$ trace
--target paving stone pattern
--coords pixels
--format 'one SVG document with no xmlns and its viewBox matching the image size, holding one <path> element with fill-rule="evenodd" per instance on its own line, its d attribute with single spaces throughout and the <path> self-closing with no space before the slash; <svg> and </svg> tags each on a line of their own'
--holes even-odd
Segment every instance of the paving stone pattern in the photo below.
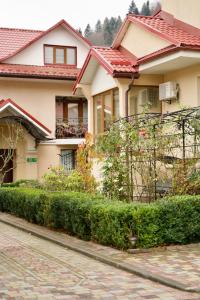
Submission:
<svg viewBox="0 0 200 300">
<path fill-rule="evenodd" d="M 80 299 L 103 299 L 107 300 L 112 299 L 138 299 L 156 299 L 169 300 L 176 299 L 185 300 L 200 299 L 199 295 L 180 291 L 161 285 L 114 268 L 62 247 L 50 242 L 4 224 L 0 222 L 0 299 L 18 300 L 25 299 L 43 299 L 47 300 L 56 299 L 69 299 L 73 300 Z"/>
</svg>

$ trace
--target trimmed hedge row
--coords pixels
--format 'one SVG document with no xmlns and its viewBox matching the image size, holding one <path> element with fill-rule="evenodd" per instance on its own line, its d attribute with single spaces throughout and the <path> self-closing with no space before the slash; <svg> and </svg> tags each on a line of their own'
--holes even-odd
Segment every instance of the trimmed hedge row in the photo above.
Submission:
<svg viewBox="0 0 200 300">
<path fill-rule="evenodd" d="M 126 249 L 130 247 L 129 237 L 133 235 L 137 235 L 137 247 L 146 248 L 169 244 L 183 244 L 200 241 L 200 196 L 183 196 L 168 198 L 157 202 L 153 204 L 128 204 L 118 201 L 110 201 L 105 199 L 101 196 L 94 196 L 89 194 L 68 192 L 64 193 L 60 193 L 46 192 L 38 189 L 22 188 L 9 188 L 0 188 L 0 211 L 8 212 L 25 219 L 31 222 L 55 228 L 65 229 L 69 233 L 85 240 L 93 240 L 105 245 L 109 245 L 121 249 Z"/>
</svg>

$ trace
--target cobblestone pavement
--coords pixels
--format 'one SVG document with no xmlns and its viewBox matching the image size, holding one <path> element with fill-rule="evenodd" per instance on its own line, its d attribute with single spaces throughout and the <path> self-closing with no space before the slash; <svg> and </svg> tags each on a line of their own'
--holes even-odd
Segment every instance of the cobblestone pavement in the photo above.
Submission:
<svg viewBox="0 0 200 300">
<path fill-rule="evenodd" d="M 48 300 L 55 299 L 70 299 L 74 300 L 79 299 L 103 299 L 107 300 L 112 299 L 138 299 L 157 299 L 168 300 L 177 299 L 184 300 L 200 299 L 199 295 L 191 293 L 182 292 L 130 274 L 111 267 L 47 241 L 4 224 L 0 222 L 0 299 L 18 299 L 44 299 Z"/>
</svg>

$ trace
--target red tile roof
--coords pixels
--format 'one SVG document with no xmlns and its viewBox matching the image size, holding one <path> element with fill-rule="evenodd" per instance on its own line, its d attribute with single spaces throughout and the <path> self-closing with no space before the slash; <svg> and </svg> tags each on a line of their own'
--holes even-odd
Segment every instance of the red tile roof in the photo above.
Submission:
<svg viewBox="0 0 200 300">
<path fill-rule="evenodd" d="M 42 31 L 20 29 L 18 29 L 0 28 L 0 60 L 3 60 L 4 58 L 12 56 L 15 53 L 36 38 L 41 35 Z"/>
<path fill-rule="evenodd" d="M 61 79 L 76 80 L 77 77 L 80 71 L 80 69 L 71 67 L 63 66 L 60 67 L 56 66 L 39 66 L 23 65 L 5 64 L 1 63 L 3 64 L 0 64 L 0 76 L 23 77 L 40 78 Z"/>
<path fill-rule="evenodd" d="M 161 16 L 154 16 L 150 17 L 131 15 L 128 16 L 128 20 L 134 23 L 139 23 L 144 26 L 151 31 L 168 40 L 174 44 L 178 46 L 185 45 L 199 46 L 200 48 L 200 31 L 199 29 L 199 34 L 192 34 L 189 29 L 186 25 L 184 29 L 178 26 L 177 20 L 172 17 L 171 21 L 168 20 L 163 18 L 161 13 Z"/>
<path fill-rule="evenodd" d="M 128 55 L 124 53 L 120 50 L 118 49 L 114 49 L 107 47 L 93 47 L 93 54 L 94 52 L 97 56 L 99 58 L 105 63 L 109 66 L 111 72 L 114 73 L 128 73 L 136 71 L 136 69 L 132 66 L 134 65 L 136 61 Z"/>
<path fill-rule="evenodd" d="M 131 56 L 126 53 L 120 49 L 113 49 L 109 47 L 92 47 L 81 70 L 79 74 L 76 82 L 73 89 L 75 92 L 77 84 L 80 83 L 82 78 L 89 63 L 91 59 L 91 58 L 95 58 L 107 71 L 111 76 L 116 77 L 132 77 L 132 74 L 137 72 L 137 68 L 136 61 L 133 57 L 131 54 Z"/>
</svg>

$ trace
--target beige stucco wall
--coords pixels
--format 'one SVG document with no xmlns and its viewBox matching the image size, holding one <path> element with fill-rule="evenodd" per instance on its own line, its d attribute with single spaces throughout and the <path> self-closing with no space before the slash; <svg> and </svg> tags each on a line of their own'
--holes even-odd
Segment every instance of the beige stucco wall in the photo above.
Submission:
<svg viewBox="0 0 200 300">
<path fill-rule="evenodd" d="M 81 68 L 84 62 L 89 51 L 89 46 L 87 46 L 84 42 L 79 40 L 68 31 L 64 28 L 61 26 L 57 28 L 34 43 L 21 52 L 15 56 L 5 61 L 7 63 L 15 64 L 36 65 L 40 65 L 40 66 L 44 65 L 44 56 L 43 45 L 46 44 L 54 45 L 69 46 L 73 46 L 77 47 L 77 64 L 78 68 Z"/>
<path fill-rule="evenodd" d="M 142 74 L 141 74 L 139 78 L 140 79 L 135 79 L 134 84 L 134 85 L 138 85 L 153 86 L 157 86 L 162 83 L 163 83 L 164 77 L 163 75 L 153 75 L 155 74 L 151 75 L 147 74 L 148 75 Z"/>
<path fill-rule="evenodd" d="M 162 8 L 165 11 L 169 12 L 169 13 L 174 15 L 177 19 L 181 20 L 194 26 L 200 28 L 200 19 L 199 15 L 200 9 L 200 1 L 198 0 L 161 0 Z"/>
<path fill-rule="evenodd" d="M 180 94 L 179 101 L 174 101 L 170 104 L 163 102 L 163 112 L 173 111 L 181 109 L 183 107 L 195 107 L 200 105 L 200 95 L 199 91 L 200 83 L 199 79 L 200 77 L 200 65 L 198 65 L 187 68 L 174 72 L 168 73 L 164 75 L 164 82 L 170 81 L 174 81 L 178 83 L 180 88 Z"/>
<path fill-rule="evenodd" d="M 50 81 L 28 80 L 0 79 L 0 99 L 5 99 L 10 98 L 14 101 L 34 117 L 52 131 L 52 136 L 54 136 L 55 130 L 55 123 L 56 118 L 55 105 L 55 96 L 72 96 L 72 87 L 74 82 L 58 81 Z"/>
<path fill-rule="evenodd" d="M 167 41 L 158 37 L 157 35 L 146 30 L 140 26 L 131 23 L 129 26 L 127 31 L 121 43 L 121 45 L 132 53 L 137 57 L 139 58 L 163 48 L 171 44 Z"/>
<path fill-rule="evenodd" d="M 113 78 L 103 67 L 99 65 L 97 69 L 91 85 L 91 94 L 94 95 L 101 93 L 116 87 L 116 82 Z"/>
<path fill-rule="evenodd" d="M 52 131 L 52 136 L 54 138 L 56 121 L 55 100 L 55 96 L 72 96 L 72 87 L 74 82 L 58 81 L 32 80 L 0 79 L 0 99 L 5 99 L 10 98 L 43 124 Z M 59 156 L 61 149 L 67 149 L 76 148 L 77 146 L 66 145 L 60 146 L 54 144 L 50 145 L 40 145 L 35 149 L 35 140 L 29 135 L 27 135 L 24 143 L 20 143 L 19 148 L 16 153 L 18 158 L 17 168 L 14 172 L 14 180 L 23 179 L 39 179 L 47 172 L 49 167 L 54 166 L 58 166 L 60 162 Z M 27 157 L 36 157 L 38 162 L 27 162 Z"/>
<path fill-rule="evenodd" d="M 57 145 L 41 144 L 38 147 L 38 179 L 40 179 L 41 180 L 44 174 L 48 172 L 51 167 L 56 167 L 60 166 L 60 158 L 61 150 L 64 149 L 77 149 L 77 146 L 73 145 L 59 146 Z"/>
</svg>

